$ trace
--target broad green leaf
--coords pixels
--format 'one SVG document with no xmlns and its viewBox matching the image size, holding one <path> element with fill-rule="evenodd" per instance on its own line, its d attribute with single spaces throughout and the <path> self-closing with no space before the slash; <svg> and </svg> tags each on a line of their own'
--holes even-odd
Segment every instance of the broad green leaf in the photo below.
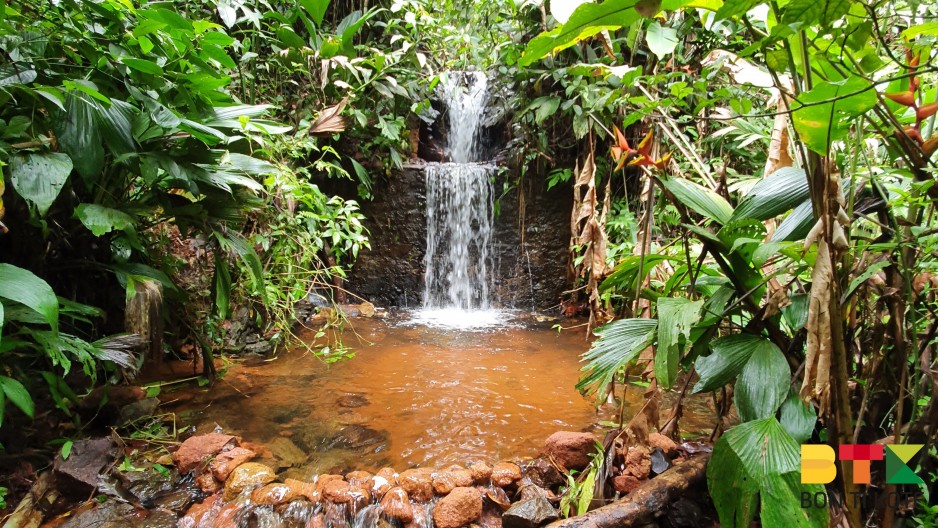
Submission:
<svg viewBox="0 0 938 528">
<path fill-rule="evenodd" d="M 89 189 L 98 179 L 104 166 L 104 150 L 94 108 L 100 104 L 87 95 L 74 89 L 67 93 L 65 103 L 65 112 L 59 114 L 53 124 L 62 151 L 69 155 L 76 171 Z"/>
<path fill-rule="evenodd" d="M 720 8 L 716 11 L 715 18 L 717 21 L 728 18 L 745 15 L 749 10 L 762 3 L 762 0 L 726 0 Z"/>
<path fill-rule="evenodd" d="M 920 36 L 938 36 L 938 22 L 932 21 L 934 22 L 928 22 L 910 27 L 901 32 L 902 39 L 910 40 Z"/>
<path fill-rule="evenodd" d="M 759 485 L 745 470 L 740 459 L 732 449 L 724 435 L 714 446 L 711 459 L 707 465 L 707 479 L 709 491 L 715 508 L 718 514 L 721 526 L 725 528 L 750 528 L 756 511 L 757 506 Z"/>
<path fill-rule="evenodd" d="M 813 206 L 812 201 L 808 200 L 797 207 L 781 221 L 770 239 L 771 242 L 794 241 L 803 239 L 810 231 L 816 221 L 813 210 Z"/>
<path fill-rule="evenodd" d="M 113 99 L 110 105 L 94 104 L 94 110 L 96 121 L 100 129 L 101 138 L 108 149 L 118 156 L 136 151 L 133 136 L 133 121 L 136 110 L 133 106 L 124 101 Z"/>
<path fill-rule="evenodd" d="M 242 261 L 250 271 L 254 289 L 262 298 L 265 297 L 263 269 L 260 259 L 254 249 L 246 239 L 240 233 L 229 232 L 224 234 L 216 230 L 214 233 L 217 240 L 222 248 L 227 251 L 233 251 Z"/>
<path fill-rule="evenodd" d="M 21 67 L 17 67 L 10 65 L 0 67 L 0 87 L 17 84 L 28 84 L 34 81 L 38 76 L 37 72 L 32 69 L 28 69 Z"/>
<path fill-rule="evenodd" d="M 791 25 L 795 28 L 802 28 L 806 26 L 820 25 L 826 27 L 845 15 L 849 10 L 853 0 L 793 0 L 784 7 L 782 14 L 782 23 Z"/>
<path fill-rule="evenodd" d="M 587 364 L 581 370 L 585 373 L 575 388 L 583 392 L 596 392 L 598 400 L 604 400 L 607 387 L 617 372 L 633 360 L 644 350 L 653 343 L 656 335 L 657 321 L 653 319 L 643 319 L 637 318 L 616 320 L 598 329 L 596 333 L 599 337 L 583 355 L 581 360 Z"/>
<path fill-rule="evenodd" d="M 692 326 L 699 321 L 704 300 L 692 301 L 682 297 L 673 298 L 665 297 L 658 299 L 657 305 L 658 321 L 658 339 L 654 363 L 655 376 L 660 386 L 666 389 L 670 388 L 676 380 L 681 358 L 685 351 L 691 346 L 690 333 Z M 679 342 L 684 339 L 683 345 Z"/>
<path fill-rule="evenodd" d="M 790 528 L 827 528 L 829 524 L 829 508 L 800 508 L 801 494 L 806 492 L 812 496 L 816 493 L 825 491 L 824 485 L 814 485 L 802 484 L 800 471 L 783 473 L 779 475 L 773 474 L 766 477 L 761 488 L 760 499 L 761 506 L 760 515 L 761 524 L 766 527 L 775 526 Z"/>
<path fill-rule="evenodd" d="M 645 38 L 650 51 L 660 60 L 672 53 L 678 44 L 677 31 L 669 27 L 662 27 L 658 21 L 654 20 L 649 25 L 646 31 Z"/>
<path fill-rule="evenodd" d="M 24 305 L 41 315 L 46 322 L 56 331 L 58 327 L 58 301 L 53 290 L 46 282 L 27 270 L 8 264 L 0 264 L 0 298 L 4 298 Z"/>
<path fill-rule="evenodd" d="M 129 215 L 121 211 L 96 204 L 83 203 L 78 206 L 75 211 L 75 215 L 82 223 L 86 227 L 96 236 L 101 236 L 113 230 L 125 230 L 134 226 L 134 219 Z"/>
<path fill-rule="evenodd" d="M 685 179 L 677 178 L 670 178 L 661 180 L 666 189 L 674 195 L 678 201 L 695 212 L 720 224 L 725 224 L 733 217 L 733 208 L 725 199 L 716 193 L 700 185 Z"/>
<path fill-rule="evenodd" d="M 5 320 L 4 308 L 2 303 L 0 303 L 0 342 L 2 342 L 3 329 Z"/>
<path fill-rule="evenodd" d="M 872 84 L 863 78 L 853 76 L 843 80 L 817 83 L 811 90 L 802 94 L 799 99 L 792 104 L 792 121 L 804 142 L 811 150 L 823 155 L 827 155 L 830 143 L 844 138 L 857 118 L 874 107 L 877 100 Z"/>
<path fill-rule="evenodd" d="M 748 218 L 734 219 L 724 225 L 717 234 L 724 246 L 729 248 L 730 253 L 735 253 L 739 255 L 745 263 L 751 262 L 753 254 L 765 238 L 766 230 L 764 225 L 759 221 Z"/>
<path fill-rule="evenodd" d="M 213 281 L 213 285 L 215 300 L 215 307 L 218 317 L 223 320 L 227 319 L 230 313 L 231 278 L 228 266 L 227 259 L 218 251 L 215 256 L 215 269 Z"/>
<path fill-rule="evenodd" d="M 152 75 L 163 75 L 163 68 L 154 62 L 144 59 L 124 57 L 120 59 L 123 64 L 135 70 Z"/>
<path fill-rule="evenodd" d="M 804 327 L 807 322 L 810 298 L 808 294 L 801 293 L 790 296 L 791 304 L 782 309 L 782 314 L 785 321 L 793 331 L 797 331 Z"/>
<path fill-rule="evenodd" d="M 786 398 L 789 390 L 791 375 L 790 368 L 782 352 L 772 343 L 766 340 L 753 350 L 753 352 L 740 373 L 735 384 L 734 401 L 742 421 L 756 420 L 773 416 Z"/>
<path fill-rule="evenodd" d="M 34 403 L 27 389 L 18 381 L 12 378 L 4 376 L 0 376 L 0 388 L 8 400 L 12 403 L 31 419 L 34 415 Z"/>
<path fill-rule="evenodd" d="M 549 0 L 549 13 L 556 19 L 558 23 L 563 24 L 567 22 L 576 9 L 582 5 L 582 4 L 591 2 L 594 0 Z"/>
<path fill-rule="evenodd" d="M 715 340 L 710 344 L 711 352 L 708 356 L 697 357 L 695 366 L 700 379 L 693 389 L 692 393 L 710 392 L 730 383 L 740 372 L 756 350 L 768 346 L 775 347 L 764 338 L 750 334 L 732 334 Z"/>
<path fill-rule="evenodd" d="M 792 387 L 789 392 L 788 397 L 782 405 L 780 415 L 780 423 L 783 427 L 794 440 L 800 444 L 806 443 L 813 433 L 817 420 L 817 416 L 813 406 L 805 403 L 800 398 L 796 389 Z"/>
<path fill-rule="evenodd" d="M 45 215 L 63 188 L 72 170 L 72 161 L 69 156 L 63 153 L 36 153 L 23 156 L 14 156 L 10 162 L 11 181 L 14 188 L 23 198 L 36 205 L 40 215 Z"/>
<path fill-rule="evenodd" d="M 303 7 L 307 14 L 317 25 L 321 25 L 325 14 L 331 0 L 299 0 L 299 4 Z"/>
<path fill-rule="evenodd" d="M 630 25 L 642 17 L 635 7 L 641 2 L 637 0 L 607 0 L 599 4 L 587 3 L 578 7 L 563 25 L 548 32 L 542 33 L 529 42 L 519 62 L 522 67 L 528 66 L 552 53 L 568 48 L 577 42 L 595 35 L 603 30 L 613 30 Z M 687 4 L 691 0 L 664 0 L 661 5 L 661 10 L 675 10 Z"/>
<path fill-rule="evenodd" d="M 733 213 L 732 219 L 747 218 L 753 218 L 759 220 L 766 220 L 788 211 L 806 201 L 809 197 L 809 190 L 807 178 L 803 169 L 792 167 L 785 167 L 776 171 L 757 182 L 746 194 Z"/>
<path fill-rule="evenodd" d="M 202 52 L 209 58 L 216 61 L 224 67 L 231 69 L 236 69 L 237 67 L 234 61 L 224 49 L 214 44 L 204 43 L 202 46 Z"/>
<path fill-rule="evenodd" d="M 599 288 L 602 293 L 610 288 L 621 289 L 625 288 L 628 291 L 634 291 L 636 280 L 643 279 L 652 271 L 657 264 L 665 260 L 674 260 L 666 255 L 655 254 L 650 255 L 631 255 L 625 258 L 613 268 L 613 271 L 604 279 Z"/>
</svg>

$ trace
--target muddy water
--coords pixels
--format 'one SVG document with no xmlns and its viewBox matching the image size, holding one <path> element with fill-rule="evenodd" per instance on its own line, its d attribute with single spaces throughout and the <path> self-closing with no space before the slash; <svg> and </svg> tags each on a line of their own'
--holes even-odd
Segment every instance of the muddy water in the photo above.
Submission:
<svg viewBox="0 0 938 528">
<path fill-rule="evenodd" d="M 613 419 L 609 411 L 597 413 L 591 400 L 584 398 L 574 388 L 579 375 L 579 356 L 587 346 L 582 329 L 559 333 L 546 324 L 530 323 L 483 331 L 460 331 L 407 325 L 395 320 L 355 319 L 343 336 L 344 344 L 356 350 L 354 359 L 327 364 L 301 350 L 291 351 L 270 362 L 234 364 L 224 378 L 211 389 L 200 390 L 178 415 L 183 425 L 194 425 L 204 431 L 218 425 L 249 440 L 265 443 L 296 472 L 312 474 L 333 470 L 372 469 L 388 465 L 400 469 L 418 466 L 437 466 L 481 460 L 494 461 L 536 455 L 548 435 L 559 430 L 586 430 L 600 421 Z M 628 416 L 640 409 L 642 389 L 636 386 L 627 396 Z M 691 409 L 690 428 L 705 428 L 710 418 L 695 421 Z M 701 418 L 710 414 L 696 402 Z"/>
</svg>

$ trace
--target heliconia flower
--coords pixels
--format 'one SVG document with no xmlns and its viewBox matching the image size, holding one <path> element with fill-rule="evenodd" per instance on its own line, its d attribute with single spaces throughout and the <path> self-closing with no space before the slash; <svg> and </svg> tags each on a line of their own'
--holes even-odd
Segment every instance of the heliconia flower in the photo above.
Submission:
<svg viewBox="0 0 938 528">
<path fill-rule="evenodd" d="M 929 117 L 938 113 L 938 102 L 933 102 L 928 104 L 918 107 L 916 113 L 916 118 L 919 120 L 923 120 Z"/>
<path fill-rule="evenodd" d="M 915 105 L 915 97 L 913 91 L 902 91 L 904 92 L 890 93 L 886 93 L 885 96 L 891 100 L 899 104 L 910 107 Z"/>
<path fill-rule="evenodd" d="M 912 127 L 908 127 L 903 130 L 906 135 L 920 144 L 922 143 L 922 138 L 918 129 Z"/>
<path fill-rule="evenodd" d="M 921 147 L 925 155 L 929 157 L 938 149 L 938 135 L 924 142 Z"/>
</svg>

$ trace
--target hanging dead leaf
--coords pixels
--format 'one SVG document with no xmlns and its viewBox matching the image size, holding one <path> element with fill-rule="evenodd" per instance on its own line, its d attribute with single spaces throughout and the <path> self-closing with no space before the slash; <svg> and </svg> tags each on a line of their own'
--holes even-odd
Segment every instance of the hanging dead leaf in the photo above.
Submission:
<svg viewBox="0 0 938 528">
<path fill-rule="evenodd" d="M 348 96 L 341 100 L 338 104 L 324 109 L 310 126 L 310 133 L 315 136 L 325 136 L 343 132 L 346 127 L 344 118 L 340 115 L 349 100 Z"/>
<path fill-rule="evenodd" d="M 800 392 L 802 397 L 817 403 L 821 416 L 828 414 L 830 402 L 830 377 L 832 353 L 830 304 L 831 300 L 831 283 L 833 279 L 833 265 L 829 245 L 823 237 L 818 240 L 818 250 L 815 264 L 812 274 L 812 283 L 809 302 L 809 312 L 806 326 L 807 339 L 804 381 Z"/>
</svg>

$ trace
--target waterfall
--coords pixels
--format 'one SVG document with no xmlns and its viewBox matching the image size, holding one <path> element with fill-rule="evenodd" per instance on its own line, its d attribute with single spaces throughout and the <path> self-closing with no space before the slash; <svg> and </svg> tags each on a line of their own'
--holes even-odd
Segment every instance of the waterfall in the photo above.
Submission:
<svg viewBox="0 0 938 528">
<path fill-rule="evenodd" d="M 480 160 L 479 136 L 488 96 L 487 78 L 482 72 L 451 72 L 438 88 L 446 106 L 449 128 L 446 136 L 445 153 L 448 163 L 428 163 L 425 169 L 427 229 L 423 305 L 426 310 L 478 311 L 490 309 L 490 286 L 492 267 L 490 261 L 493 226 L 493 190 L 491 180 L 493 167 Z"/>
</svg>

